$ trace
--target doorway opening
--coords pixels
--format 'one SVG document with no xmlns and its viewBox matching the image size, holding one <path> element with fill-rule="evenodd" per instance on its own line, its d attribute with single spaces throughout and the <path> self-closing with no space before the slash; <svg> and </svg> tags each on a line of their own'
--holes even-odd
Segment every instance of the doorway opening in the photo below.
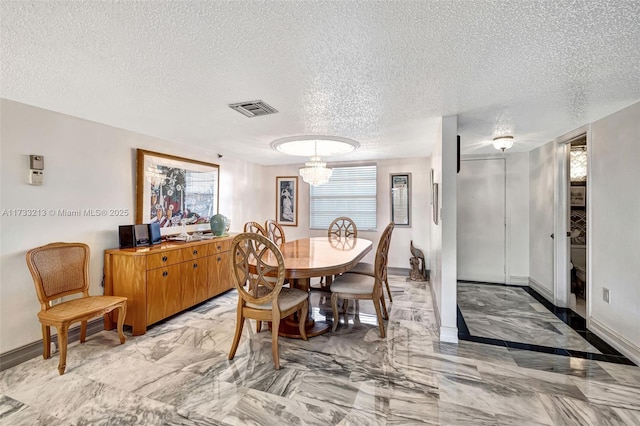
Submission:
<svg viewBox="0 0 640 426">
<path fill-rule="evenodd" d="M 569 213 L 570 259 L 570 285 L 569 308 L 586 319 L 586 310 L 588 293 L 587 288 L 587 229 L 588 212 L 587 205 L 587 139 L 585 134 L 569 142 L 570 146 L 568 163 L 569 167 Z"/>
</svg>

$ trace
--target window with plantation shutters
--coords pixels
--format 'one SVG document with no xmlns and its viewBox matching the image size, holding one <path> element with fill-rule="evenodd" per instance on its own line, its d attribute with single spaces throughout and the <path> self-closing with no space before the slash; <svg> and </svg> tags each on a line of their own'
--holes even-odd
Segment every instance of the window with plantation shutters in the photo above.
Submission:
<svg viewBox="0 0 640 426">
<path fill-rule="evenodd" d="M 372 231 L 376 229 L 377 166 L 373 165 L 361 166 L 333 167 L 333 173 L 328 183 L 322 185 L 310 187 L 310 228 L 315 229 L 327 229 L 332 221 L 338 216 L 348 216 L 354 221 L 359 231 Z"/>
</svg>

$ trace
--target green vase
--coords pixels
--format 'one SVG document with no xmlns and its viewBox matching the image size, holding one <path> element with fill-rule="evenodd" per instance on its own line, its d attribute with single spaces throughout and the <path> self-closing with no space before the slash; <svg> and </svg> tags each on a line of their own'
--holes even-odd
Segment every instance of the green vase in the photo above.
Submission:
<svg viewBox="0 0 640 426">
<path fill-rule="evenodd" d="M 210 225 L 212 233 L 216 236 L 222 236 L 228 228 L 230 220 L 225 216 L 221 214 L 217 214 L 212 216 L 210 220 Z"/>
</svg>

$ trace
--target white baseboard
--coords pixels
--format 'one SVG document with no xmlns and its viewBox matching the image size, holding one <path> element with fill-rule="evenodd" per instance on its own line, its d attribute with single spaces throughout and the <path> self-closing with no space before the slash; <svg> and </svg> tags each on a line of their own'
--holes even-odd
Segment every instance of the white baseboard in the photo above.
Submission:
<svg viewBox="0 0 640 426">
<path fill-rule="evenodd" d="M 457 327 L 442 327 L 441 325 L 440 330 L 440 341 L 443 342 L 454 343 L 458 343 L 458 331 Z"/>
<path fill-rule="evenodd" d="M 529 286 L 532 288 L 550 302 L 554 304 L 554 295 L 552 290 L 546 288 L 542 285 L 532 278 L 529 278 Z"/>
<path fill-rule="evenodd" d="M 510 275 L 508 279 L 508 284 L 513 285 L 528 286 L 530 281 L 528 276 L 518 276 Z"/>
<path fill-rule="evenodd" d="M 640 366 L 640 347 L 627 339 L 623 336 L 598 321 L 591 316 L 589 320 L 588 328 L 594 332 L 600 337 L 637 365 Z"/>
</svg>

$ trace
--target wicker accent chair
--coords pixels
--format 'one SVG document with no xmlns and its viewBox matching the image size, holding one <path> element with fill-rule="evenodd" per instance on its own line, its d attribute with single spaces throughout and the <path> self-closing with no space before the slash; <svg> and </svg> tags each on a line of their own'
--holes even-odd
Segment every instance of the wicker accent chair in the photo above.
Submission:
<svg viewBox="0 0 640 426">
<path fill-rule="evenodd" d="M 376 311 L 381 338 L 386 337 L 383 318 L 388 319 L 388 315 L 383 293 L 382 284 L 386 279 L 389 248 L 394 225 L 392 221 L 383 232 L 377 247 L 374 270 L 375 270 L 375 277 L 371 277 L 367 275 L 346 273 L 336 277 L 331 286 L 331 290 L 332 294 L 331 299 L 333 314 L 333 331 L 336 330 L 339 320 L 339 316 L 337 304 L 339 299 L 343 299 L 345 302 L 343 306 L 343 313 L 346 313 L 349 299 L 360 300 L 372 300 Z M 345 324 L 348 321 L 345 315 Z"/>
<path fill-rule="evenodd" d="M 104 315 L 118 308 L 117 330 L 121 345 L 126 341 L 123 331 L 127 298 L 114 296 L 92 296 L 88 295 L 89 285 L 89 265 L 90 251 L 88 245 L 81 243 L 53 243 L 27 251 L 26 261 L 34 282 L 36 292 L 42 308 L 37 315 L 42 326 L 43 342 L 43 358 L 47 359 L 51 357 L 50 350 L 51 338 L 50 327 L 56 327 L 60 357 L 58 369 L 60 375 L 64 374 L 66 367 L 68 329 L 72 323 L 81 322 L 80 342 L 84 343 L 86 338 L 87 320 Z M 51 301 L 74 294 L 81 294 L 81 297 L 51 306 Z"/>
<path fill-rule="evenodd" d="M 259 322 L 268 321 L 272 323 L 272 352 L 275 369 L 280 369 L 278 339 L 278 333 L 281 319 L 298 312 L 299 324 L 299 331 L 305 341 L 307 340 L 305 324 L 309 309 L 307 292 L 297 289 L 283 287 L 285 271 L 284 260 L 279 248 L 270 240 L 255 233 L 241 233 L 234 238 L 231 244 L 231 267 L 232 275 L 238 294 L 237 318 L 235 334 L 228 358 L 230 361 L 234 358 L 241 337 L 245 319 L 254 319 Z"/>
<path fill-rule="evenodd" d="M 267 237 L 267 233 L 265 229 L 262 225 L 257 222 L 253 221 L 250 221 L 245 223 L 244 228 L 244 232 L 257 233 L 263 236 Z"/>
<path fill-rule="evenodd" d="M 267 237 L 279 247 L 285 244 L 286 240 L 284 230 L 281 225 L 274 220 L 267 220 L 265 223 L 265 228 L 267 235 Z"/>
</svg>

